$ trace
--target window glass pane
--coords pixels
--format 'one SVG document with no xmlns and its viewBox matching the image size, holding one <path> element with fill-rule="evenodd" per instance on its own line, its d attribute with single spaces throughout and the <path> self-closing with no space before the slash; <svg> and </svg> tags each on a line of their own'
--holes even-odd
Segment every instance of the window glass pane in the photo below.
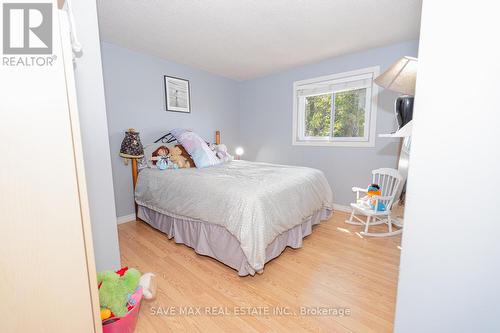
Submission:
<svg viewBox="0 0 500 333">
<path fill-rule="evenodd" d="M 305 136 L 312 137 L 326 137 L 330 136 L 331 104 L 332 94 L 321 94 L 323 95 L 309 96 L 305 97 Z"/>
<path fill-rule="evenodd" d="M 367 88 L 359 89 L 335 93 L 335 116 L 333 132 L 333 137 L 364 137 L 365 121 L 366 95 Z"/>
</svg>

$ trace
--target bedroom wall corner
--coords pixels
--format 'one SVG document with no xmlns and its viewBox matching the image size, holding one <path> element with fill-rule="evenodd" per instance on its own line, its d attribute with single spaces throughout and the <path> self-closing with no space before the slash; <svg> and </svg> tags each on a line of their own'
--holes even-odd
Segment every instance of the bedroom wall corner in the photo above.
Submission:
<svg viewBox="0 0 500 333">
<path fill-rule="evenodd" d="M 108 120 L 108 124 L 117 221 L 122 222 L 129 220 L 134 211 L 134 203 L 130 165 L 126 166 L 118 154 L 125 130 L 132 127 L 139 131 L 143 144 L 151 143 L 172 129 L 177 127 L 193 129 L 206 139 L 214 142 L 217 128 L 221 131 L 222 141 L 233 151 L 236 144 L 239 144 L 238 133 L 238 85 L 236 81 L 187 66 L 135 51 L 107 42 L 101 43 Z M 165 111 L 163 75 L 169 75 L 189 80 L 192 106 L 191 114 Z"/>
<path fill-rule="evenodd" d="M 371 170 L 381 167 L 396 167 L 399 150 L 399 143 L 397 139 L 376 138 L 376 146 L 372 148 L 296 146 L 292 145 L 293 81 L 306 79 L 379 65 L 381 72 L 404 55 L 417 56 L 419 42 L 415 40 L 331 58 L 317 63 L 298 67 L 285 71 L 240 83 L 239 90 L 240 116 L 239 120 L 240 138 L 244 143 L 245 159 L 275 163 L 306 166 L 323 170 L 334 192 L 334 201 L 339 207 L 348 205 L 354 198 L 351 190 L 351 186 L 365 186 L 370 182 Z M 376 133 L 391 133 L 397 128 L 393 111 L 394 101 L 398 94 L 384 89 L 379 89 Z"/>
<path fill-rule="evenodd" d="M 76 58 L 75 75 L 85 168 L 94 248 L 97 271 L 112 270 L 120 268 L 120 254 L 117 231 L 115 209 L 107 123 L 99 37 L 96 3 L 95 1 L 74 1 L 72 5 L 78 36 L 83 46 L 82 57 Z"/>
</svg>

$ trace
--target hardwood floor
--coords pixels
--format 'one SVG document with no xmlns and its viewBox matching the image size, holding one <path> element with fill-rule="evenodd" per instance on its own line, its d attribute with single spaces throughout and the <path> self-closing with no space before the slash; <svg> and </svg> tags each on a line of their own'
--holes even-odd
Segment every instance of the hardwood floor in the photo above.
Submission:
<svg viewBox="0 0 500 333">
<path fill-rule="evenodd" d="M 158 291 L 156 300 L 143 302 L 135 333 L 163 332 L 392 332 L 400 252 L 400 237 L 386 238 L 362 238 L 357 232 L 361 228 L 344 224 L 347 214 L 337 211 L 331 219 L 315 227 L 313 233 L 304 240 L 303 247 L 295 250 L 288 248 L 276 259 L 266 264 L 263 275 L 239 277 L 235 271 L 214 259 L 196 254 L 192 249 L 168 239 L 165 235 L 142 222 L 131 222 L 118 226 L 123 265 L 137 268 L 143 272 L 154 272 L 158 278 Z M 335 315 L 336 308 L 346 309 L 351 312 L 345 316 Z M 318 315 L 317 306 L 331 314 Z M 301 314 L 301 307 L 317 313 Z"/>
</svg>

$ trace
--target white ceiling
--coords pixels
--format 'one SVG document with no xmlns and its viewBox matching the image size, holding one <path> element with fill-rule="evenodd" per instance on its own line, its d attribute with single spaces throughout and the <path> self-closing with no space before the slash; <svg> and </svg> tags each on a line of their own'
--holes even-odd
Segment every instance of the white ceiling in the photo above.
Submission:
<svg viewBox="0 0 500 333">
<path fill-rule="evenodd" d="M 238 80 L 249 79 L 339 55 L 417 38 L 419 34 L 421 0 L 98 0 L 101 36 L 105 41 Z"/>
</svg>

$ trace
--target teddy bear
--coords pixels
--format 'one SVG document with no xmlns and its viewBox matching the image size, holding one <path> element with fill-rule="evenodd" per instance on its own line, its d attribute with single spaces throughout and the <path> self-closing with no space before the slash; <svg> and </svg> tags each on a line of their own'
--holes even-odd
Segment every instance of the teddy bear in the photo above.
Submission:
<svg viewBox="0 0 500 333">
<path fill-rule="evenodd" d="M 218 144 L 220 145 L 211 145 L 211 147 L 214 152 L 219 159 L 225 162 L 229 162 L 229 161 L 233 160 L 233 156 L 232 156 L 227 152 L 227 148 L 226 145 L 222 144 Z"/>
<path fill-rule="evenodd" d="M 182 145 L 174 145 L 177 147 L 181 150 L 182 154 L 181 155 L 186 158 L 186 159 L 189 163 L 190 168 L 191 167 L 195 167 L 195 164 L 193 160 L 190 155 Z"/>
<path fill-rule="evenodd" d="M 191 165 L 188 159 L 184 156 L 183 156 L 181 148 L 178 146 L 174 146 L 174 147 L 170 149 L 170 153 L 169 156 L 170 160 L 174 163 L 180 168 L 189 168 L 192 166 Z"/>
</svg>

